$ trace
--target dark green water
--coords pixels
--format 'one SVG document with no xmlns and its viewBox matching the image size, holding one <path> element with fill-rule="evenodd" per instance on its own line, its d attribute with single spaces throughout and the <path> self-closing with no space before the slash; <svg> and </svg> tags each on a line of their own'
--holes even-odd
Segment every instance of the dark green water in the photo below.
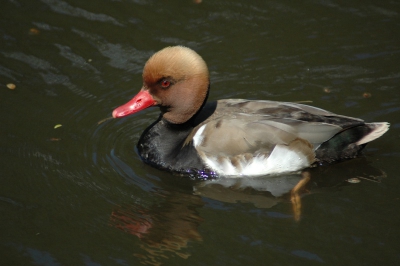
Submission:
<svg viewBox="0 0 400 266">
<path fill-rule="evenodd" d="M 400 165 L 400 3 L 396 1 L 269 1 L 205 0 L 198 4 L 191 1 L 156 1 L 134 0 L 107 1 L 47 0 L 3 0 L 0 9 L 0 98 L 1 105 L 0 172 L 0 265 L 13 265 L 221 265 L 398 265 L 400 261 Z M 158 109 L 151 109 L 124 119 L 100 121 L 110 116 L 113 108 L 126 102 L 141 88 L 141 69 L 150 55 L 163 47 L 178 44 L 188 46 L 200 53 L 209 65 L 212 83 L 210 99 L 229 98 L 266 99 L 284 101 L 309 101 L 313 105 L 338 113 L 362 118 L 369 121 L 387 121 L 391 123 L 390 131 L 367 147 L 362 158 L 312 170 L 309 181 L 294 194 L 290 192 L 302 177 L 298 175 L 237 180 L 224 180 L 223 184 L 197 182 L 156 170 L 142 163 L 134 148 L 141 133 L 158 115 Z M 353 184 L 345 181 L 358 176 L 361 183 Z M 17 87 L 13 90 L 6 87 L 11 83 Z"/>
</svg>

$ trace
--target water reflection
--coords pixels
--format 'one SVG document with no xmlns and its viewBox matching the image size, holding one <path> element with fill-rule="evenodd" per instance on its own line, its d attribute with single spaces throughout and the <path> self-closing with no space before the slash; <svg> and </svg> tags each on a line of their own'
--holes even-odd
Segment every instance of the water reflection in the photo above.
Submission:
<svg viewBox="0 0 400 266">
<path fill-rule="evenodd" d="M 162 261 L 173 256 L 178 256 L 185 259 L 191 255 L 186 251 L 189 241 L 201 241 L 202 237 L 197 229 L 203 220 L 199 215 L 197 210 L 204 205 L 201 197 L 193 195 L 176 192 L 170 194 L 165 196 L 165 202 L 152 206 L 147 209 L 137 205 L 131 206 L 122 206 L 113 210 L 110 220 L 111 225 L 127 233 L 137 236 L 141 241 L 141 252 L 135 252 L 134 255 L 139 258 L 143 264 L 156 265 L 160 265 Z"/>
<path fill-rule="evenodd" d="M 220 201 L 230 203 L 242 202 L 247 203 L 251 203 L 258 208 L 270 208 L 281 202 L 291 202 L 293 210 L 293 219 L 298 222 L 301 217 L 301 197 L 304 196 L 326 190 L 329 188 L 338 188 L 342 186 L 358 182 L 350 182 L 354 180 L 366 180 L 374 182 L 381 182 L 381 179 L 387 175 L 384 172 L 374 167 L 364 158 L 358 158 L 358 159 L 306 170 L 299 174 L 291 174 L 279 176 L 248 178 L 223 178 L 203 182 L 194 187 L 195 194 L 214 199 Z"/>
<path fill-rule="evenodd" d="M 198 210 L 204 206 L 209 199 L 229 204 L 246 203 L 251 203 L 257 208 L 263 209 L 272 208 L 279 203 L 291 204 L 293 212 L 279 215 L 280 218 L 292 219 L 296 222 L 300 220 L 303 208 L 308 208 L 302 205 L 302 197 L 316 193 L 331 192 L 356 182 L 348 182 L 355 178 L 360 181 L 373 182 L 380 182 L 386 176 L 383 171 L 374 167 L 364 158 L 360 158 L 350 161 L 309 169 L 300 173 L 281 176 L 258 177 L 250 178 L 243 177 L 237 178 L 222 178 L 204 181 L 192 181 L 193 192 L 187 192 L 175 190 L 156 190 L 152 192 L 154 197 L 161 197 L 165 201 L 146 208 L 139 204 L 118 206 L 111 212 L 110 225 L 136 237 L 141 240 L 141 252 L 135 252 L 135 256 L 139 258 L 143 264 L 156 265 L 161 265 L 163 261 L 175 256 L 186 259 L 191 255 L 188 250 L 189 243 L 193 241 L 202 241 L 202 237 L 198 229 L 204 220 L 199 214 Z M 164 186 L 170 186 L 171 176 L 164 181 Z"/>
</svg>

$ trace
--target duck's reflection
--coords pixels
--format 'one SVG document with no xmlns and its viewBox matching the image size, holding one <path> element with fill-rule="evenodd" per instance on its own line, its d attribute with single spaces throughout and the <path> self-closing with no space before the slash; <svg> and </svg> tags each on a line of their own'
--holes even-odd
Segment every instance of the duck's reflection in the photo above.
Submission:
<svg viewBox="0 0 400 266">
<path fill-rule="evenodd" d="M 114 210 L 111 216 L 111 224 L 120 229 L 141 239 L 142 254 L 136 253 L 135 255 L 140 258 L 143 264 L 157 265 L 174 255 L 184 258 L 191 256 L 185 249 L 191 240 L 202 241 L 198 228 L 203 220 L 196 211 L 204 205 L 203 199 L 207 198 L 228 203 L 242 202 L 251 203 L 258 208 L 270 208 L 282 201 L 292 204 L 293 212 L 292 216 L 295 221 L 300 220 L 302 207 L 301 200 L 302 196 L 320 192 L 327 191 L 350 184 L 347 180 L 357 178 L 379 182 L 386 174 L 368 164 L 365 159 L 357 159 L 323 167 L 313 168 L 298 174 L 279 176 L 244 178 L 220 178 L 215 180 L 196 182 L 193 187 L 194 193 L 179 192 L 174 190 L 164 194 L 165 200 L 161 203 L 146 209 L 137 206 L 121 207 Z"/>
<path fill-rule="evenodd" d="M 185 259 L 191 255 L 184 250 L 190 241 L 201 241 L 202 237 L 198 231 L 198 227 L 203 220 L 198 214 L 196 210 L 205 205 L 200 197 L 182 193 L 176 192 L 167 195 L 164 202 L 158 205 L 153 206 L 149 209 L 145 209 L 138 206 L 121 207 L 114 210 L 111 215 L 111 225 L 115 227 L 140 238 L 142 243 L 140 247 L 144 253 L 135 252 L 135 255 L 141 259 L 142 264 L 153 265 L 160 265 L 162 261 L 173 256 L 178 256 Z"/>
</svg>

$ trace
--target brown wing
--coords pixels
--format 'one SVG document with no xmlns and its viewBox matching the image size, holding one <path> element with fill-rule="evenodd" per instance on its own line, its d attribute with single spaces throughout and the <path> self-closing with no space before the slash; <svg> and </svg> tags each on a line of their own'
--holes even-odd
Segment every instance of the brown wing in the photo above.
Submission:
<svg viewBox="0 0 400 266">
<path fill-rule="evenodd" d="M 282 144 L 287 145 L 295 139 L 299 139 L 304 140 L 313 145 L 314 149 L 324 142 L 328 140 L 343 129 L 345 125 L 351 124 L 350 121 L 354 124 L 363 123 L 362 120 L 339 116 L 327 111 L 309 106 L 297 104 L 266 101 L 230 100 L 220 100 L 214 114 L 195 129 L 195 132 L 202 127 L 202 134 L 201 143 L 197 143 L 196 147 L 199 151 L 212 154 L 232 156 L 245 153 L 256 154 L 269 154 L 277 144 Z"/>
<path fill-rule="evenodd" d="M 201 141 L 197 143 L 196 148 L 200 151 L 210 154 L 231 156 L 248 153 L 253 154 L 263 154 L 268 155 L 277 144 L 289 145 L 293 141 L 297 139 L 304 140 L 311 144 L 314 149 L 323 142 L 329 139 L 342 129 L 341 127 L 324 123 L 314 122 L 310 123 L 292 119 L 278 118 L 267 116 L 250 116 L 246 114 L 237 114 L 234 116 L 226 116 L 213 119 L 202 125 Z"/>
</svg>

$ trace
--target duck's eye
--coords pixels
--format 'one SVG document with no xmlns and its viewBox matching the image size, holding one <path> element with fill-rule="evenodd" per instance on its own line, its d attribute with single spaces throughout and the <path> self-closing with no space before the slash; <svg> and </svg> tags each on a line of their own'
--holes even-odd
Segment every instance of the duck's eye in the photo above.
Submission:
<svg viewBox="0 0 400 266">
<path fill-rule="evenodd" d="M 161 82 L 161 86 L 164 88 L 168 88 L 170 85 L 171 84 L 170 81 L 166 80 L 162 80 Z"/>
</svg>

